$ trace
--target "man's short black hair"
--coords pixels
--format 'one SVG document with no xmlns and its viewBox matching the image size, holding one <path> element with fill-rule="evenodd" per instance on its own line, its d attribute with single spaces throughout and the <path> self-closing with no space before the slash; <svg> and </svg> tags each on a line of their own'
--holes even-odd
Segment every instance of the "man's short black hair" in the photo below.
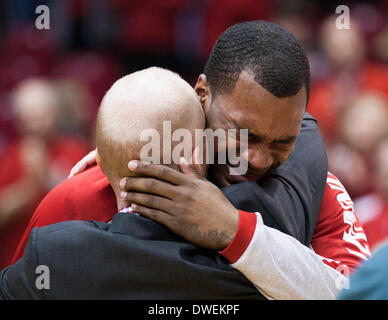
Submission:
<svg viewBox="0 0 388 320">
<path fill-rule="evenodd" d="M 306 90 L 308 100 L 310 85 L 310 72 L 309 63 L 304 50 L 294 35 L 274 23 L 259 20 L 235 24 L 222 33 L 218 39 L 205 66 L 204 71 L 213 94 L 222 93 L 231 93 L 242 71 L 252 72 L 255 80 L 264 88 L 278 98 L 294 96 L 304 85 Z"/>
</svg>

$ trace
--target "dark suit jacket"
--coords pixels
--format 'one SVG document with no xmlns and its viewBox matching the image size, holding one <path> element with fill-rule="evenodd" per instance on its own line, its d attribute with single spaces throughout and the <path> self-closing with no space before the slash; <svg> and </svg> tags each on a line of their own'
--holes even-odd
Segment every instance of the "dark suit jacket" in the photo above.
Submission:
<svg viewBox="0 0 388 320">
<path fill-rule="evenodd" d="M 263 298 L 247 279 L 229 265 L 225 259 L 216 252 L 200 248 L 184 241 L 163 226 L 149 219 L 131 214 L 119 213 L 114 216 L 112 223 L 106 223 L 91 221 L 67 221 L 32 230 L 24 256 L 13 265 L 3 270 L 0 275 L 0 298 L 7 299 L 259 299 Z M 49 289 L 38 289 L 35 283 L 40 274 L 35 272 L 40 264 L 48 267 L 49 273 Z"/>
<path fill-rule="evenodd" d="M 147 219 L 131 215 L 117 214 L 114 219 L 112 225 L 99 222 L 81 222 L 69 221 L 41 228 L 33 229 L 24 257 L 0 274 L 0 297 L 26 299 L 33 298 L 66 299 L 222 299 L 263 298 L 239 272 L 230 267 L 220 255 L 185 242 L 160 225 Z M 257 182 L 245 182 L 222 189 L 224 193 L 237 208 L 248 211 L 258 211 L 262 214 L 265 224 L 293 236 L 305 245 L 309 245 L 315 228 L 325 187 L 327 171 L 327 160 L 323 144 L 315 120 L 306 113 L 296 144 L 295 150 L 287 161 L 273 173 Z M 37 290 L 35 280 L 39 275 L 35 273 L 37 265 L 46 265 L 50 271 L 50 289 Z"/>
</svg>

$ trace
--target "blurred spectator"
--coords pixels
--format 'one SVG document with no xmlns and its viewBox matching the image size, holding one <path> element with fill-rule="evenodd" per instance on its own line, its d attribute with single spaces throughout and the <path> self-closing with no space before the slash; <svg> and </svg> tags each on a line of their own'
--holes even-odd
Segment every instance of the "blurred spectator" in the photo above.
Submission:
<svg viewBox="0 0 388 320">
<path fill-rule="evenodd" d="M 336 17 L 331 16 L 324 21 L 322 25 L 321 36 L 321 42 L 323 51 L 327 59 L 327 74 L 325 78 L 312 85 L 308 111 L 318 119 L 322 134 L 326 144 L 330 144 L 338 138 L 338 121 L 342 112 L 347 108 L 360 91 L 367 90 L 373 90 L 378 91 L 388 96 L 388 70 L 385 66 L 367 59 L 367 45 L 364 37 L 356 21 L 351 19 L 350 24 L 350 29 L 337 30 L 335 22 Z"/>
<path fill-rule="evenodd" d="M 111 85 L 120 75 L 117 63 L 112 57 L 93 51 L 85 51 L 79 52 L 75 51 L 68 54 L 52 67 L 51 73 L 54 77 L 73 82 L 80 86 L 80 90 L 83 90 L 85 94 L 89 95 L 87 103 L 90 105 L 84 106 L 85 110 L 84 109 L 85 114 L 90 113 L 90 120 L 94 122 L 94 117 L 97 112 L 99 102 Z"/>
<path fill-rule="evenodd" d="M 361 92 L 352 102 L 348 108 L 341 117 L 340 124 L 341 137 L 349 146 L 358 151 L 365 157 L 369 155 L 371 151 L 375 148 L 378 141 L 388 133 L 388 106 L 384 96 L 375 92 Z"/>
<path fill-rule="evenodd" d="M 60 104 L 57 126 L 60 131 L 64 133 L 81 136 L 85 138 L 89 141 L 94 141 L 94 137 L 91 137 L 91 133 L 94 132 L 95 120 L 95 106 L 97 102 L 86 85 L 79 80 L 67 78 L 60 78 L 56 80 L 58 96 L 58 100 Z"/>
<path fill-rule="evenodd" d="M 371 249 L 373 249 L 383 241 L 388 238 L 388 136 L 386 136 L 378 145 L 374 154 L 375 166 L 374 178 L 376 182 L 376 190 L 369 194 L 355 200 L 355 208 L 359 215 L 360 220 L 362 223 Z"/>
<path fill-rule="evenodd" d="M 370 191 L 373 187 L 373 178 L 370 173 L 373 168 L 373 164 L 369 158 L 377 143 L 380 139 L 388 133 L 388 107 L 384 98 L 381 94 L 374 92 L 362 92 L 351 102 L 348 108 L 341 113 L 338 121 L 339 125 L 339 141 L 333 145 L 328 146 L 329 168 L 343 183 L 352 197 L 358 197 Z"/>
<path fill-rule="evenodd" d="M 356 151 L 351 148 L 347 145 L 342 143 L 337 143 L 329 148 L 328 151 L 329 171 L 337 176 L 345 187 L 351 197 L 352 198 L 363 195 L 370 191 L 373 186 L 372 182 L 373 182 L 369 172 L 368 166 L 364 158 Z"/>
<path fill-rule="evenodd" d="M 273 11 L 271 20 L 288 30 L 297 38 L 308 53 L 312 48 L 314 44 L 314 25 L 315 19 L 314 13 L 317 9 L 317 4 L 318 3 L 306 0 L 277 0 Z"/>
<path fill-rule="evenodd" d="M 11 257 L 20 237 L 25 229 L 30 217 L 38 203 L 49 190 L 65 178 L 72 167 L 88 150 L 87 144 L 78 137 L 62 136 L 57 127 L 57 118 L 60 107 L 56 90 L 53 84 L 47 80 L 41 79 L 30 79 L 21 83 L 16 90 L 13 99 L 13 108 L 15 115 L 15 120 L 18 136 L 17 140 L 6 145 L 0 159 L 1 166 L 0 173 L 0 242 L 2 246 L 0 253 L 0 269 L 9 263 L 4 257 Z"/>
</svg>

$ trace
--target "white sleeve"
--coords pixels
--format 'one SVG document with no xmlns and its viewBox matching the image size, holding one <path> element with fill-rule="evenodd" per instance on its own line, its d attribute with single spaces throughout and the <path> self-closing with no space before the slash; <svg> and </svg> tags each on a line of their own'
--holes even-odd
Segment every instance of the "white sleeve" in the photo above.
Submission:
<svg viewBox="0 0 388 320">
<path fill-rule="evenodd" d="M 237 261 L 231 265 L 241 272 L 247 279 L 251 281 L 260 292 L 269 299 L 335 299 L 341 289 L 347 285 L 348 278 L 322 261 L 327 259 L 320 256 L 294 238 L 273 228 L 268 227 L 264 225 L 260 214 L 256 212 L 257 218 L 256 227 L 252 238 L 246 250 Z"/>
</svg>

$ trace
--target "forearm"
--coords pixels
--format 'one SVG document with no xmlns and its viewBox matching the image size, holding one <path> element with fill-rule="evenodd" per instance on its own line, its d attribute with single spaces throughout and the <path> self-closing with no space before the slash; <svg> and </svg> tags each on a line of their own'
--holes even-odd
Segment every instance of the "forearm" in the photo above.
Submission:
<svg viewBox="0 0 388 320">
<path fill-rule="evenodd" d="M 265 226 L 261 219 L 260 214 L 256 214 L 256 222 L 255 229 L 250 240 L 246 238 L 245 243 L 249 241 L 248 245 L 245 249 L 241 248 L 239 257 L 239 244 L 235 243 L 230 245 L 235 248 L 228 247 L 223 253 L 228 250 L 232 249 L 235 261 L 231 261 L 233 266 L 247 277 L 263 295 L 271 299 L 334 299 L 343 285 L 348 280 L 341 273 L 324 263 L 324 259 L 292 237 L 285 234 L 275 229 Z M 249 238 L 249 232 L 241 233 L 240 234 L 248 234 Z"/>
</svg>

